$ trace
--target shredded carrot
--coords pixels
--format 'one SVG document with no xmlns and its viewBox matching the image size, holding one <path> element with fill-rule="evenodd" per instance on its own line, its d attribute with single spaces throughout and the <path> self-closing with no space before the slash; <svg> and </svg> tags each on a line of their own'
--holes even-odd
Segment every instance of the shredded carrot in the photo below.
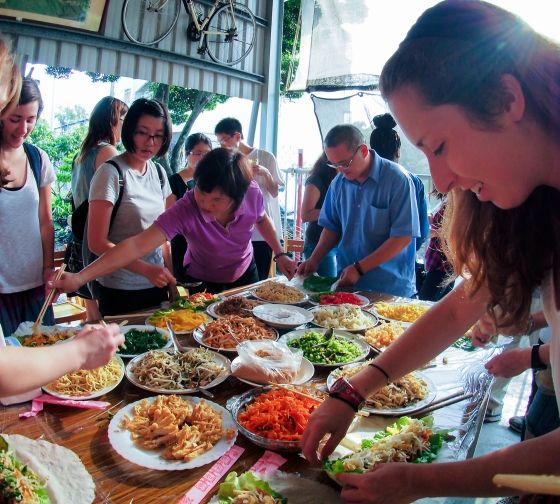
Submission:
<svg viewBox="0 0 560 504">
<path fill-rule="evenodd" d="M 238 415 L 238 422 L 248 430 L 265 438 L 286 441 L 296 441 L 300 440 L 311 413 L 319 406 L 318 402 L 284 389 L 278 390 L 274 389 L 258 396 L 243 412 Z"/>
</svg>

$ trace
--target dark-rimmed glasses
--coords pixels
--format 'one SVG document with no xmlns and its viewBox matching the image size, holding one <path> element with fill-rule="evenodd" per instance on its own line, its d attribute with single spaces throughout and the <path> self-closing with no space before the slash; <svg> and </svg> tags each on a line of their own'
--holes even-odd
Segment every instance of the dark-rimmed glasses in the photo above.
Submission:
<svg viewBox="0 0 560 504">
<path fill-rule="evenodd" d="M 358 152 L 361 146 L 361 145 L 357 147 L 349 161 L 341 161 L 336 163 L 328 162 L 325 164 L 328 166 L 335 169 L 345 169 L 349 168 L 352 163 L 354 158 Z"/>
</svg>

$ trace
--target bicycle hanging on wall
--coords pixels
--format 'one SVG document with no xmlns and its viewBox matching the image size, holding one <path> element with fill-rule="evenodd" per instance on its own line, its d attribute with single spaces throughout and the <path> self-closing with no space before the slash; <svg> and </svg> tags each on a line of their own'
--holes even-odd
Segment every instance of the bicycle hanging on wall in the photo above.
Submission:
<svg viewBox="0 0 560 504">
<path fill-rule="evenodd" d="M 202 54 L 206 53 L 216 62 L 228 65 L 234 65 L 244 59 L 253 47 L 256 28 L 255 17 L 249 8 L 232 0 L 215 0 L 205 16 L 201 7 L 193 0 L 125 0 L 122 9 L 122 26 L 127 37 L 133 42 L 143 45 L 154 45 L 166 38 L 178 23 L 182 3 L 191 20 L 188 25 L 186 32 L 189 40 L 199 42 L 197 53 Z"/>
</svg>

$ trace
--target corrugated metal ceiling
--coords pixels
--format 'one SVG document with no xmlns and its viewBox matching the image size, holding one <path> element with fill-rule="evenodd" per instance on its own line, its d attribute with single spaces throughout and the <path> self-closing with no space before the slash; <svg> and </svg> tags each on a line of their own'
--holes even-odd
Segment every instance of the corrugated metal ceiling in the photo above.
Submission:
<svg viewBox="0 0 560 504">
<path fill-rule="evenodd" d="M 22 60 L 32 63 L 70 67 L 80 70 L 125 76 L 157 82 L 161 82 L 259 101 L 263 98 L 268 67 L 270 40 L 270 15 L 273 0 L 236 0 L 251 9 L 257 19 L 256 35 L 254 48 L 247 57 L 234 67 L 229 67 L 212 62 L 208 56 L 201 57 L 197 52 L 197 43 L 187 41 L 186 30 L 189 20 L 185 11 L 181 12 L 178 24 L 170 35 L 156 46 L 150 47 L 140 46 L 129 41 L 122 30 L 121 21 L 122 0 L 108 0 L 104 26 L 99 34 L 90 32 L 70 30 L 30 22 L 4 19 L 0 20 L 0 32 Z"/>
</svg>

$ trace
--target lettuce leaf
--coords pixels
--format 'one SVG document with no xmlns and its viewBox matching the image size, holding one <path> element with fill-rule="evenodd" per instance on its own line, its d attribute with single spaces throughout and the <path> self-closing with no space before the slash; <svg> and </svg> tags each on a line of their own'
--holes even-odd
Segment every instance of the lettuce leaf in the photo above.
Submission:
<svg viewBox="0 0 560 504">
<path fill-rule="evenodd" d="M 249 471 L 238 476 L 236 472 L 234 471 L 228 474 L 224 482 L 220 485 L 218 493 L 219 503 L 222 504 L 229 504 L 236 496 L 238 491 L 251 491 L 259 488 L 281 502 L 283 504 L 288 504 L 288 500 L 270 487 L 269 483 L 259 478 Z"/>
</svg>

